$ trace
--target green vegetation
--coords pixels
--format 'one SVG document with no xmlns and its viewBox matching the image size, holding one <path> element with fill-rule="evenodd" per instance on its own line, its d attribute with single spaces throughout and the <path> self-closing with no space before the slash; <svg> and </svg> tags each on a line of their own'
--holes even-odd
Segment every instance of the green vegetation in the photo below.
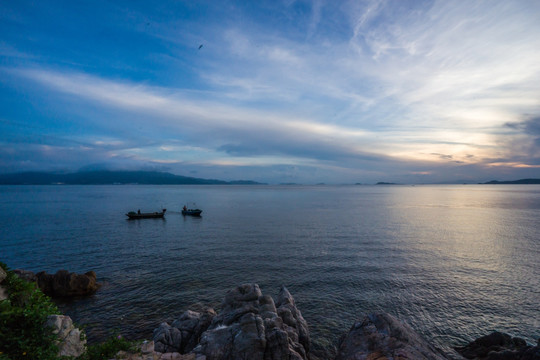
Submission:
<svg viewBox="0 0 540 360">
<path fill-rule="evenodd" d="M 52 333 L 52 329 L 43 326 L 49 315 L 60 314 L 58 309 L 47 296 L 42 293 L 35 284 L 21 279 L 11 271 L 4 263 L 0 262 L 0 267 L 6 271 L 8 277 L 1 283 L 8 291 L 8 299 L 0 301 L 0 360 L 24 360 L 34 359 L 45 360 L 59 360 L 58 354 L 57 337 Z M 78 360 L 99 360 L 113 358 L 120 351 L 136 352 L 138 348 L 137 343 L 126 340 L 120 334 L 116 334 L 103 343 L 89 346 L 86 352 Z"/>
<path fill-rule="evenodd" d="M 59 360 L 58 354 L 57 337 L 52 333 L 52 329 L 43 326 L 49 315 L 60 314 L 57 307 L 52 303 L 51 299 L 41 292 L 35 284 L 21 279 L 8 268 L 6 264 L 0 262 L 0 265 L 8 275 L 2 284 L 8 291 L 8 299 L 0 301 L 0 360 L 27 360 L 31 359 L 48 360 Z M 101 344 L 88 346 L 87 350 L 78 360 L 99 360 L 112 358 L 120 351 L 137 352 L 137 343 L 126 340 L 120 334 L 116 334 Z"/>
<path fill-rule="evenodd" d="M 0 360 L 38 359 L 43 360 L 50 360 L 57 359 L 58 348 L 55 343 L 56 338 L 50 328 L 43 327 L 48 315 L 59 314 L 57 307 L 37 288 L 36 284 L 25 281 L 21 279 L 8 269 L 5 264 L 0 263 L 1 267 L 6 271 L 7 276 L 2 285 L 6 287 L 8 292 L 8 299 L 0 301 L 0 346 Z"/>
<path fill-rule="evenodd" d="M 84 360 L 96 360 L 109 359 L 113 358 L 120 351 L 138 352 L 137 343 L 129 341 L 124 338 L 120 335 L 111 336 L 107 341 L 100 344 L 89 346 L 86 353 L 82 355 L 79 359 Z"/>
</svg>

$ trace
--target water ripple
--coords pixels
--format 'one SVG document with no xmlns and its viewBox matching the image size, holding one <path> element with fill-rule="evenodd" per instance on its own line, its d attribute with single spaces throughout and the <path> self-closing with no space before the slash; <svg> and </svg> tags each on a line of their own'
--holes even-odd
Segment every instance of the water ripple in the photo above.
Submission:
<svg viewBox="0 0 540 360">
<path fill-rule="evenodd" d="M 86 327 L 90 343 L 102 339 L 114 328 L 130 338 L 148 338 L 160 322 L 173 320 L 194 303 L 203 303 L 219 308 L 225 292 L 240 283 L 257 282 L 265 293 L 276 296 L 281 285 L 288 286 L 310 327 L 314 349 L 320 352 L 331 351 L 339 337 L 365 312 L 387 311 L 401 318 L 441 348 L 447 349 L 493 330 L 505 331 L 533 342 L 539 337 L 540 302 L 540 237 L 537 219 L 540 200 L 540 187 L 433 186 L 415 187 L 294 187 L 146 186 L 30 186 L 26 187 L 0 187 L 0 211 L 14 213 L 13 218 L 0 224 L 2 260 L 12 268 L 54 272 L 62 268 L 77 272 L 96 271 L 103 287 L 93 296 L 73 302 L 58 303 L 61 309 Z M 169 208 L 165 220 L 127 221 L 123 213 L 140 208 L 156 209 Z M 183 203 L 194 200 L 204 209 L 203 218 L 182 217 L 179 211 Z"/>
</svg>

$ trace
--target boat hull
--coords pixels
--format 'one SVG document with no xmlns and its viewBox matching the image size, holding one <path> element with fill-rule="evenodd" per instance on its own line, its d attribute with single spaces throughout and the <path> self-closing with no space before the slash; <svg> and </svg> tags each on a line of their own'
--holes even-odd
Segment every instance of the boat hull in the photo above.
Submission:
<svg viewBox="0 0 540 360">
<path fill-rule="evenodd" d="M 186 210 L 182 210 L 182 215 L 186 216 L 200 216 L 202 212 L 202 210 L 196 209 L 188 209 Z"/>
<path fill-rule="evenodd" d="M 157 218 L 164 218 L 164 215 L 166 211 L 166 209 L 162 209 L 164 210 L 160 212 L 146 213 L 135 212 L 131 212 L 124 214 L 130 219 L 138 219 Z"/>
</svg>

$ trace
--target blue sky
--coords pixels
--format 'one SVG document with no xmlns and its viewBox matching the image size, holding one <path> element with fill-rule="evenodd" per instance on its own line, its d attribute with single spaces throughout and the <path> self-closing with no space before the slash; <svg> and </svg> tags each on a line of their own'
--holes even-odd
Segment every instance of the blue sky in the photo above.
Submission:
<svg viewBox="0 0 540 360">
<path fill-rule="evenodd" d="M 180 175 L 229 180 L 246 179 L 272 183 L 371 183 L 379 181 L 417 183 L 506 180 L 540 176 L 540 1 L 379 1 L 45 1 L 0 1 L 0 173 L 34 170 L 75 171 L 81 169 L 141 169 L 167 171 Z"/>
</svg>

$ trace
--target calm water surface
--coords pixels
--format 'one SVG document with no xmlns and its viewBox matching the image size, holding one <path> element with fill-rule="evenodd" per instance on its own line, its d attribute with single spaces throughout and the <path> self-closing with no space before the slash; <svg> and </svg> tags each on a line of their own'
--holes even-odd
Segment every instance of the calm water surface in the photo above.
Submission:
<svg viewBox="0 0 540 360">
<path fill-rule="evenodd" d="M 115 329 L 132 338 L 151 338 L 152 331 L 160 322 L 174 319 L 196 302 L 218 307 L 227 290 L 242 283 L 258 282 L 264 294 L 277 295 L 281 285 L 288 286 L 310 327 L 314 349 L 319 352 L 332 347 L 340 336 L 365 312 L 384 310 L 407 322 L 444 351 L 496 329 L 535 342 L 540 335 L 540 187 L 500 185 L 434 186 L 159 186 L 123 185 L 116 186 L 0 186 L 0 212 L 4 215 L 0 221 L 0 259 L 10 267 L 53 273 L 60 269 L 78 272 L 95 271 L 104 285 L 94 296 L 74 302 L 60 304 L 62 310 L 87 328 L 90 342 L 102 339 Z M 164 207 L 168 209 L 166 218 L 128 221 L 124 213 L 131 210 L 156 211 Z M 195 202 L 204 210 L 202 218 L 183 217 L 180 213 L 183 203 Z"/>
</svg>

